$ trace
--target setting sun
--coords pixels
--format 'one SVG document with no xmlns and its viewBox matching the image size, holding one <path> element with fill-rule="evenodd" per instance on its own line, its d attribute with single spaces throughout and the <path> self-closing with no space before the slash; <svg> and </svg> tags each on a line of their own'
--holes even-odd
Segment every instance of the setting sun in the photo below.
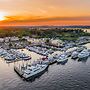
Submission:
<svg viewBox="0 0 90 90">
<path fill-rule="evenodd" d="M 5 13 L 4 12 L 0 12 L 0 21 L 6 20 L 5 19 Z"/>
</svg>

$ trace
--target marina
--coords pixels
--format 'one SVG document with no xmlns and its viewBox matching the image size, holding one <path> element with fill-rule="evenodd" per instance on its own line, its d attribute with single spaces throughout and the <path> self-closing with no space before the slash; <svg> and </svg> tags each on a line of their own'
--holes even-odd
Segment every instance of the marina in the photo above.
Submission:
<svg viewBox="0 0 90 90">
<path fill-rule="evenodd" d="M 0 90 L 90 90 L 90 0 L 0 0 Z"/>
<path fill-rule="evenodd" d="M 83 37 L 85 38 L 82 38 L 78 41 L 79 40 L 75 41 L 78 43 L 74 43 L 73 41 L 64 41 L 58 46 L 56 46 L 52 44 L 48 43 L 44 43 L 40 45 L 40 43 L 33 42 L 28 45 L 23 44 L 25 45 L 25 46 L 14 48 L 7 44 L 7 47 L 9 48 L 4 48 L 2 45 L 0 48 L 0 60 L 1 64 L 4 64 L 5 68 L 6 66 L 10 72 L 11 73 L 14 75 L 10 77 L 16 76 L 12 79 L 16 79 L 15 78 L 21 82 L 26 85 L 26 83 L 30 83 L 31 84 L 35 82 L 38 82 L 39 79 L 41 83 L 43 80 L 41 79 L 44 79 L 46 83 L 47 81 L 50 82 L 47 79 L 53 78 L 51 80 L 54 84 L 56 84 L 55 80 L 59 77 L 62 77 L 59 79 L 63 82 L 61 79 L 63 77 L 63 79 L 68 77 L 64 75 L 69 75 L 69 82 L 71 78 L 72 78 L 74 70 L 75 68 L 76 72 L 74 74 L 77 73 L 77 68 L 78 70 L 80 63 L 83 66 L 84 63 L 86 65 L 87 62 L 89 62 L 90 56 L 90 43 L 88 43 L 89 39 L 86 42 L 87 37 Z M 37 90 L 38 89 L 30 86 L 27 90 L 30 88 Z M 1 69 L 6 69 L 2 67 L 4 66 L 1 65 Z M 61 85 L 60 81 L 57 85 Z M 80 43 L 82 40 L 83 39 L 83 43 Z M 75 63 L 75 65 L 77 66 L 73 67 Z M 52 89 L 53 90 L 54 87 L 51 87 Z M 2 75 L 1 73 L 1 77 L 3 77 Z M 54 83 L 52 80 L 54 79 Z M 6 90 L 10 90 L 10 87 L 9 89 Z M 4 74 L 8 75 L 6 73 Z M 4 76 L 3 80 L 5 78 Z M 71 81 L 72 83 L 74 82 L 72 81 Z M 16 40 L 15 43 L 17 42 Z M 65 70 L 62 69 L 64 68 Z M 39 40 L 38 38 L 37 40 Z M 56 41 L 55 39 L 54 41 Z M 41 85 L 43 85 L 42 83 Z M 72 88 L 71 86 L 70 88 Z M 79 88 L 78 86 L 77 88 Z M 47 90 L 49 90 L 48 88 Z M 88 44 L 85 44 L 86 43 Z M 1 71 L 3 72 L 2 70 Z M 4 71 L 6 72 L 5 70 Z M 66 74 L 63 74 L 64 73 Z M 53 74 L 53 77 L 52 76 Z M 60 76 L 57 76 L 58 75 Z M 46 90 L 46 87 L 45 88 Z"/>
<path fill-rule="evenodd" d="M 79 58 L 78 59 L 78 61 L 87 60 L 87 59 L 90 55 L 90 53 L 88 49 L 86 48 L 88 47 L 82 46 L 80 48 L 78 47 L 72 47 L 70 48 L 69 46 L 68 50 L 67 50 L 61 53 L 63 54 L 60 54 L 59 52 L 58 56 L 54 56 L 52 53 L 54 53 L 54 51 L 51 53 L 48 53 L 46 56 L 43 52 L 42 56 L 43 54 L 43 58 L 40 58 L 33 62 L 34 63 L 29 63 L 28 65 L 28 62 L 25 66 L 24 64 L 20 66 L 19 64 L 19 66 L 15 65 L 14 67 L 14 71 L 20 76 L 26 80 L 30 79 L 28 80 L 30 80 L 34 79 L 44 72 L 48 67 L 48 66 L 53 64 L 53 63 L 57 62 L 57 64 L 61 64 L 63 65 L 67 63 L 68 61 L 68 57 L 72 56 L 70 57 L 73 59 Z M 26 49 L 22 49 L 17 51 L 20 53 L 26 53 L 24 51 L 26 50 L 34 52 L 41 55 L 42 54 L 38 52 L 42 51 L 47 49 L 43 48 L 40 48 L 42 47 L 33 46 L 35 47 L 26 47 Z M 22 56 L 20 55 L 18 54 L 18 56 Z M 23 55 L 25 56 L 27 54 Z M 46 50 L 45 52 L 47 52 Z M 51 52 L 51 49 L 50 50 Z"/>
<path fill-rule="evenodd" d="M 12 68 L 16 65 L 20 65 L 18 64 L 22 65 L 22 64 L 26 65 L 28 63 L 34 62 L 32 61 L 35 60 L 39 57 L 40 58 L 43 56 L 40 56 L 37 54 L 33 52 L 31 52 L 29 51 L 31 55 L 32 58 L 32 55 L 36 55 L 29 61 L 19 61 L 14 63 L 10 63 L 6 64 L 4 60 L 1 57 L 0 60 L 0 71 L 2 71 L 2 73 L 0 73 L 0 81 L 4 81 L 2 82 L 0 82 L 0 89 L 3 90 L 12 90 L 13 87 L 13 90 L 22 90 L 20 89 L 25 90 L 22 88 L 27 88 L 27 90 L 38 90 L 36 89 L 42 90 L 42 86 L 43 86 L 43 90 L 56 90 L 54 89 L 58 90 L 58 88 L 69 90 L 69 89 L 73 89 L 73 87 L 78 90 L 82 89 L 83 90 L 89 90 L 90 87 L 89 82 L 90 76 L 89 78 L 90 74 L 90 69 L 89 71 L 90 65 L 90 58 L 86 59 L 88 60 L 78 62 L 78 60 L 75 60 L 71 59 L 71 57 L 68 58 L 68 62 L 67 63 L 63 65 L 59 64 L 57 65 L 56 63 L 52 65 L 51 64 L 48 68 L 48 70 L 46 70 L 43 74 L 36 78 L 32 80 L 26 82 L 26 81 L 22 79 L 24 78 L 20 78 L 14 71 L 14 68 Z M 90 45 L 90 44 L 85 45 L 88 46 Z M 28 52 L 26 49 L 25 52 Z M 2 67 L 5 66 L 4 68 Z M 10 73 L 7 73 L 8 72 Z M 5 88 L 6 87 L 8 88 Z"/>
<path fill-rule="evenodd" d="M 29 46 L 28 48 L 28 46 L 24 49 L 16 49 L 18 50 L 14 49 L 6 50 L 2 48 L 1 48 L 0 52 L 1 50 L 0 54 L 1 52 L 1 58 L 4 58 L 5 61 L 9 63 L 10 61 L 12 64 L 13 60 L 14 62 L 23 61 L 21 62 L 26 61 L 27 61 L 26 65 L 24 62 L 21 66 L 20 64 L 18 65 L 15 64 L 14 67 L 14 71 L 18 74 L 25 79 L 30 78 L 36 76 L 44 71 L 45 71 L 46 68 L 50 65 L 54 64 L 55 62 L 59 63 L 64 64 L 68 62 L 68 58 L 71 57 L 73 59 L 77 59 L 82 61 L 83 59 L 87 59 L 90 55 L 90 51 L 86 48 L 88 47 L 83 46 L 79 47 L 68 47 L 66 50 L 62 51 L 58 52 L 60 53 L 55 54 L 53 53 L 57 52 L 51 49 L 48 50 L 48 49 L 36 46 L 31 47 Z M 31 59 L 35 56 L 33 54 L 32 57 L 30 53 L 32 53 L 30 52 L 37 54 L 37 55 L 41 55 L 41 57 L 33 60 L 33 63 Z M 67 47 L 66 45 L 65 48 Z"/>
</svg>

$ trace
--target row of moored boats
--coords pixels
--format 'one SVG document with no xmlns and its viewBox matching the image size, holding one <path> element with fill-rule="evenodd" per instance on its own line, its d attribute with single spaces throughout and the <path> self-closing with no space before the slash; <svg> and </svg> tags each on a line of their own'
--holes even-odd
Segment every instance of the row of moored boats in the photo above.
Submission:
<svg viewBox="0 0 90 90">
<path fill-rule="evenodd" d="M 24 53 L 22 53 L 14 49 L 8 50 L 6 50 L 2 48 L 0 48 L 0 57 L 4 58 L 6 61 L 10 62 L 18 60 L 30 60 L 31 58 L 31 56 L 29 56 Z"/>
<path fill-rule="evenodd" d="M 37 46 L 27 46 L 26 49 L 29 49 L 27 50 L 32 51 L 39 54 L 46 56 L 48 56 L 48 54 L 52 54 L 54 51 L 51 49 L 49 49 Z"/>
<path fill-rule="evenodd" d="M 31 65 L 27 65 L 22 67 L 22 66 L 18 68 L 19 67 L 15 66 L 14 69 L 17 73 L 23 77 L 23 78 L 28 79 L 28 78 L 31 79 L 34 77 L 35 77 L 39 74 L 40 74 L 45 71 L 50 64 L 57 62 L 58 63 L 62 63 L 62 64 L 67 62 L 68 61 L 68 57 L 71 56 L 71 58 L 76 59 L 78 58 L 79 59 L 85 60 L 83 59 L 89 57 L 90 53 L 88 50 L 89 49 L 83 48 L 78 48 L 75 50 L 71 53 L 72 52 L 66 52 L 68 53 L 65 52 L 61 54 L 50 55 L 48 56 L 49 57 L 45 56 L 42 58 L 36 61 Z"/>
</svg>

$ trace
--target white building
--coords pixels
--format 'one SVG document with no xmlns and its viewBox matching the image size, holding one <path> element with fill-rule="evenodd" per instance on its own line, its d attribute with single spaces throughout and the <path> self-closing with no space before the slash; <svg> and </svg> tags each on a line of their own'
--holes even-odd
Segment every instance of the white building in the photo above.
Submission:
<svg viewBox="0 0 90 90">
<path fill-rule="evenodd" d="M 4 42 L 4 38 L 0 38 L 0 42 Z"/>
<path fill-rule="evenodd" d="M 62 40 L 57 39 L 53 40 L 55 39 L 51 39 L 50 42 L 50 44 L 57 46 L 59 46 L 63 43 Z"/>
<path fill-rule="evenodd" d="M 43 39 L 39 39 L 31 38 L 26 41 L 33 43 L 31 44 L 44 44 L 45 42 L 45 40 Z"/>
<path fill-rule="evenodd" d="M 9 42 L 10 41 L 10 37 L 5 37 L 4 40 L 5 42 Z"/>
<path fill-rule="evenodd" d="M 19 41 L 19 38 L 14 36 L 15 37 L 10 37 L 10 41 Z"/>
</svg>

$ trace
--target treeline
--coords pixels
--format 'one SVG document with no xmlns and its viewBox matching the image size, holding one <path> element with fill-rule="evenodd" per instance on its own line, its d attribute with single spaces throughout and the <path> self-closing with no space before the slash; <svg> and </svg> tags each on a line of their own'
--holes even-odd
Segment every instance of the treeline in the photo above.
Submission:
<svg viewBox="0 0 90 90">
<path fill-rule="evenodd" d="M 81 29 L 60 29 L 56 28 L 54 29 L 50 29 L 44 30 L 36 28 L 33 29 L 29 28 L 1 28 L 0 31 L 0 37 L 10 37 L 15 36 L 19 37 L 28 36 L 36 38 L 59 38 L 63 40 L 75 40 L 79 37 L 84 36 L 90 36 L 90 32 L 89 34 L 88 32 Z"/>
</svg>

